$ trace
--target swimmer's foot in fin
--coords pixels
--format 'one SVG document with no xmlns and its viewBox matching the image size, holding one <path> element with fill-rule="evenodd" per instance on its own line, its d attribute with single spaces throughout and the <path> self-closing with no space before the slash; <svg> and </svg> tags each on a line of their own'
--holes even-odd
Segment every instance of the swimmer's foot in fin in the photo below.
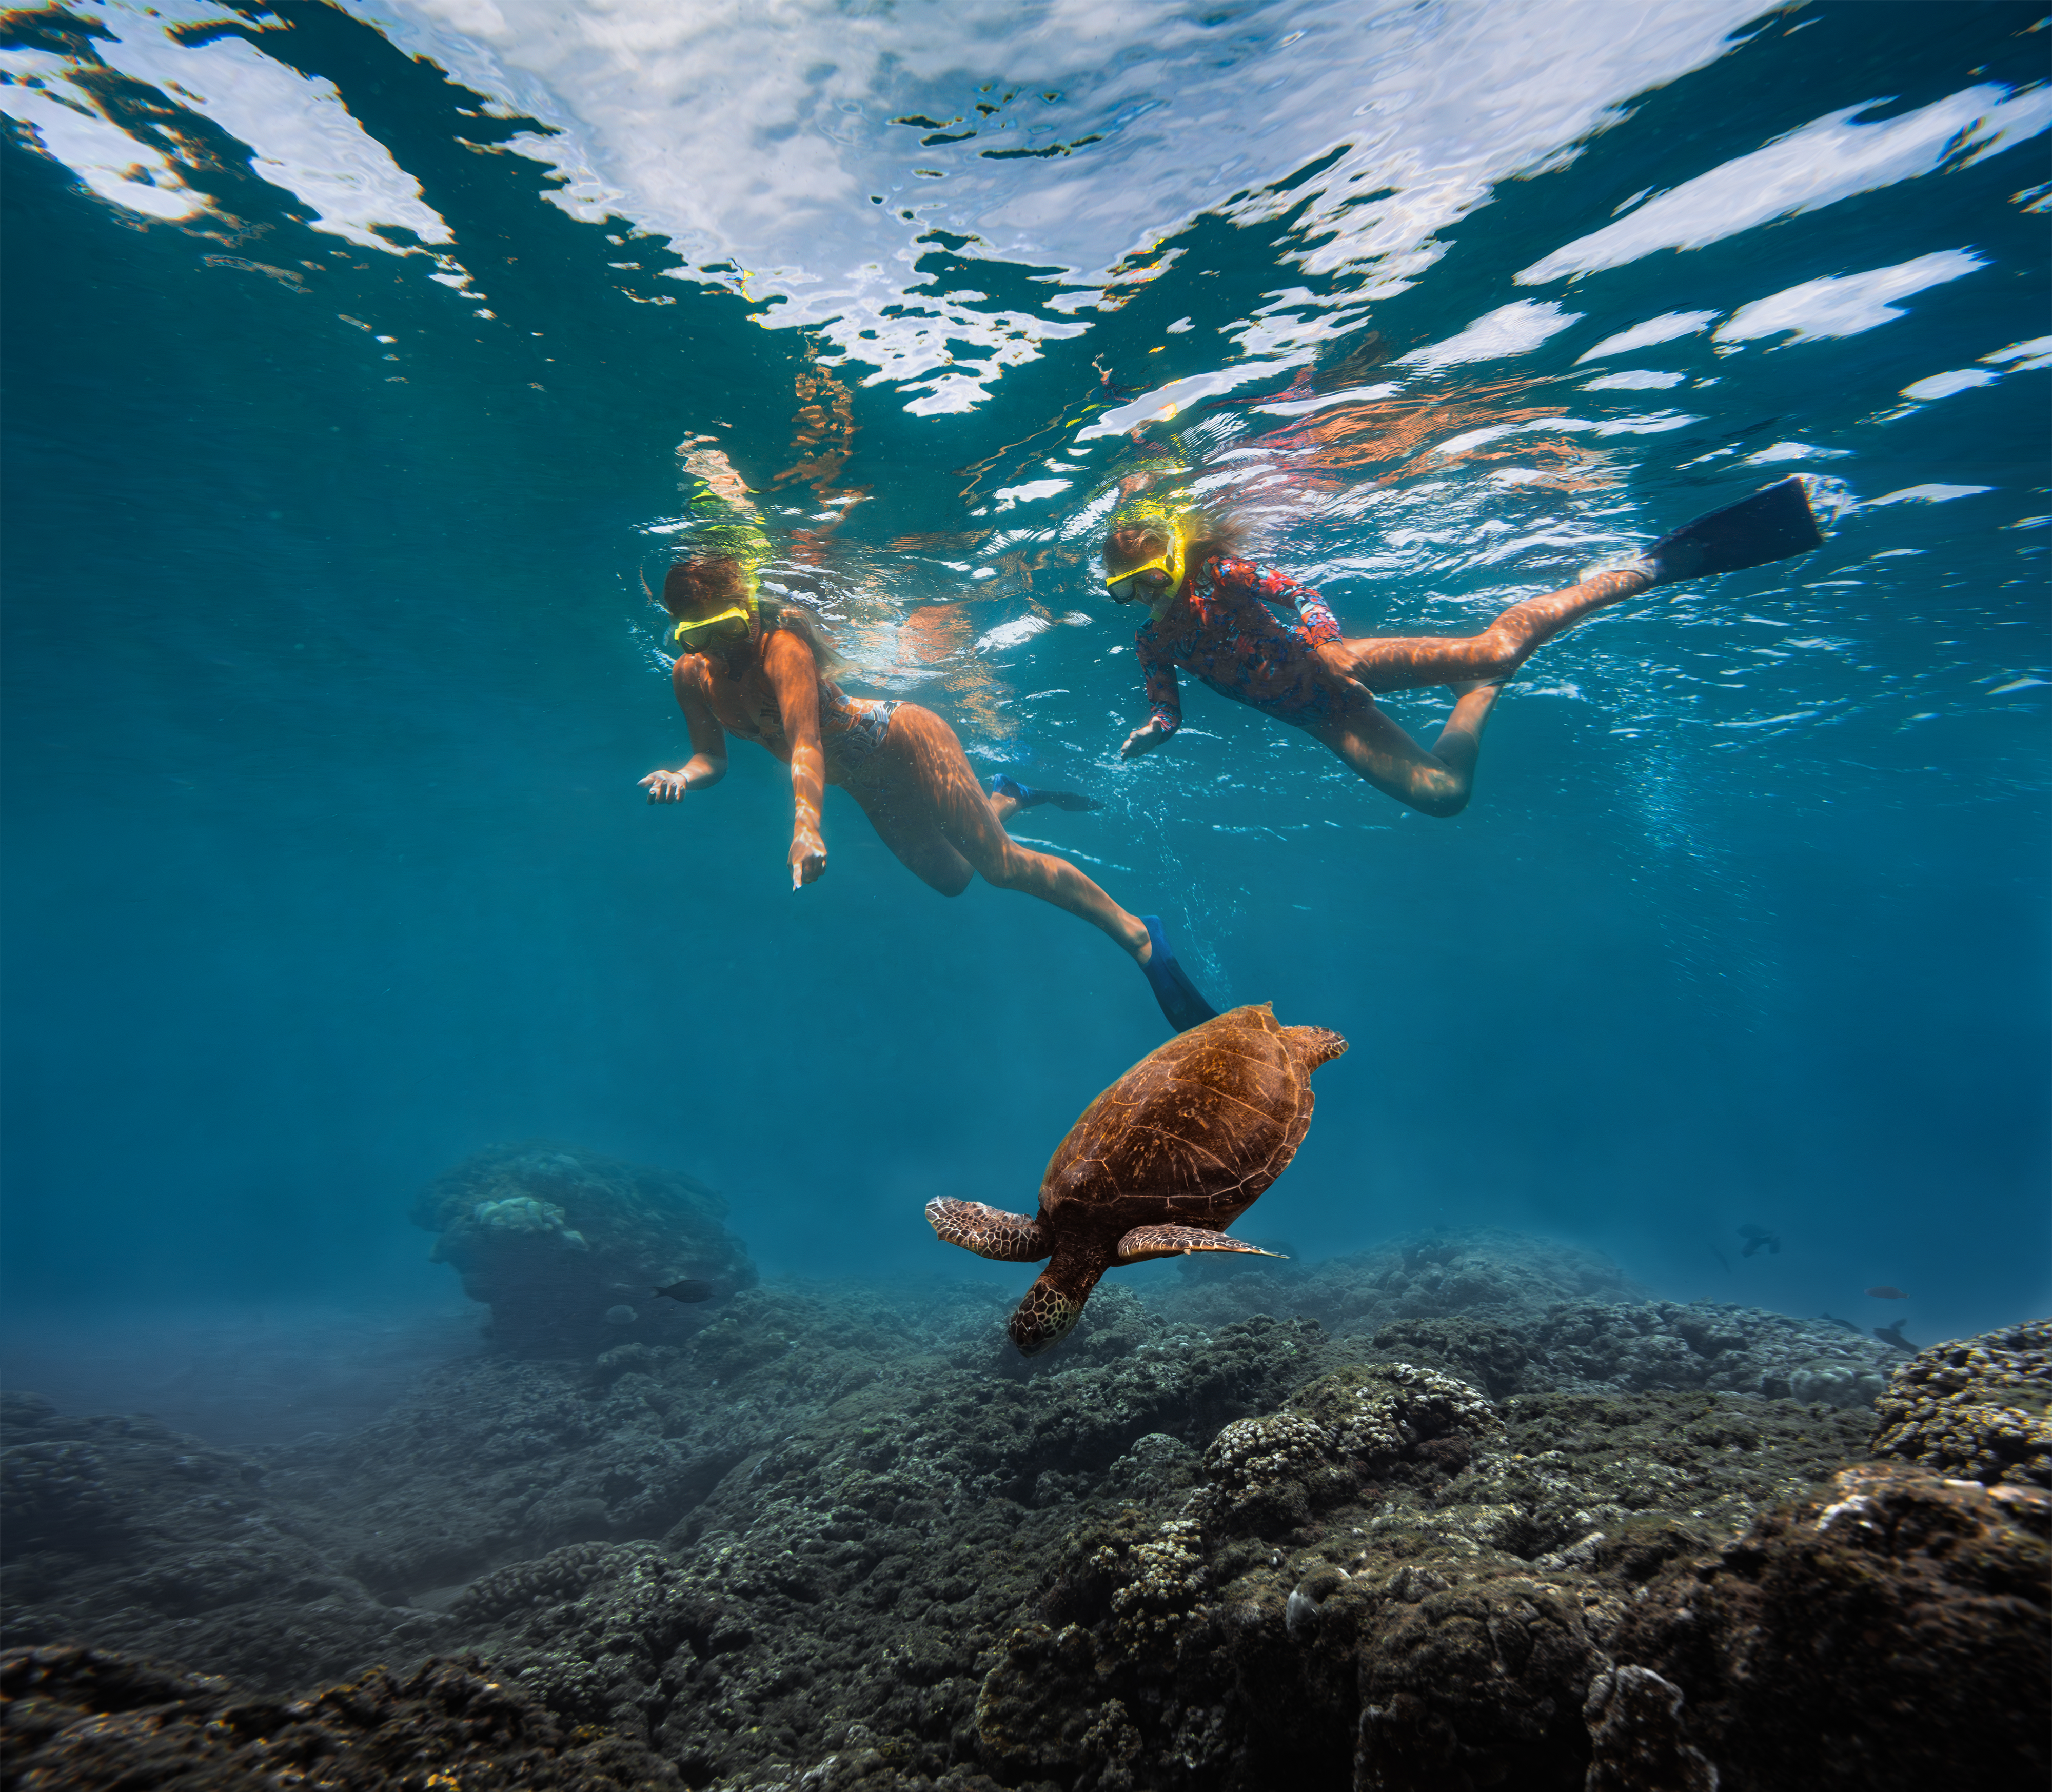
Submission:
<svg viewBox="0 0 2052 1792">
<path fill-rule="evenodd" d="M 1807 486 L 1799 476 L 1792 476 L 1765 487 L 1747 498 L 1696 518 L 1655 543 L 1646 554 L 1658 584 L 1694 579 L 1768 564 L 1807 552 L 1821 545 L 1823 539 L 1811 507 Z"/>
<path fill-rule="evenodd" d="M 1210 1006 L 1178 963 L 1165 937 L 1159 917 L 1140 917 L 1148 932 L 1151 949 L 1149 959 L 1142 967 L 1165 1017 L 1179 1033 L 1216 1017 L 1215 1010 Z"/>
<path fill-rule="evenodd" d="M 1022 810 L 1049 804 L 1067 812 L 1085 812 L 1102 808 L 1102 802 L 1075 792 L 1044 790 L 1028 785 L 1004 773 L 999 773 L 992 780 L 993 795 L 1011 797 L 1017 809 Z"/>
</svg>

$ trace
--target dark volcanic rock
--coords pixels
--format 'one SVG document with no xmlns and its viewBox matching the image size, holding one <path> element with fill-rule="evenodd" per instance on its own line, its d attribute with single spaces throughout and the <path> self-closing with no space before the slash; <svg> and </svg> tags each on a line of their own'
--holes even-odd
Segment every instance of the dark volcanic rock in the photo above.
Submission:
<svg viewBox="0 0 2052 1792">
<path fill-rule="evenodd" d="M 1525 1395 L 1496 1407 L 1439 1377 L 1384 1364 L 1331 1374 L 1302 1388 L 1280 1411 L 1228 1425 L 1202 1459 L 1209 1487 L 1185 1504 L 1083 1520 L 1069 1536 L 1035 1623 L 1015 1628 L 983 1687 L 977 1712 L 979 1745 L 1002 1776 L 1248 1792 L 1279 1784 L 1437 1792 L 1499 1786 L 1708 1792 L 1733 1735 L 1690 1717 L 1717 1678 L 1705 1663 L 1621 1644 L 1631 1614 L 1670 1609 L 1647 1591 L 1744 1555 L 1736 1539 L 1807 1495 L 1865 1441 L 1871 1421 L 1832 1406 L 1695 1394 Z M 2005 1667 L 1976 1677 L 1959 1663 L 1939 1735 L 1995 1717 L 1994 1701 L 2034 1690 L 2029 1612 L 2019 1606 L 1981 1637 Z M 1869 1627 L 1832 1626 L 1811 1672 L 1815 1702 L 1842 1679 L 1870 1698 L 1915 1626 L 1906 1596 Z M 1929 1766 L 1893 1766 L 1868 1751 L 1863 1785 L 1909 1788 L 1948 1782 Z M 1991 1755 L 2030 1768 L 2007 1720 L 1993 1723 Z M 1121 1739 L 1116 1774 L 1102 1779 L 1092 1732 Z M 1792 1563 L 1784 1596 L 1792 1602 L 1822 1563 Z M 1742 1661 L 1744 1622 L 1735 1614 L 1723 1641 Z M 2003 1562 L 2017 1571 L 2027 1553 L 2011 1538 Z M 1760 1792 L 1808 1780 L 1749 1781 Z"/>
<path fill-rule="evenodd" d="M 720 1299 L 755 1285 L 758 1277 L 742 1244 L 721 1223 L 728 1211 L 725 1198 L 687 1175 L 533 1141 L 484 1150 L 445 1172 L 423 1191 L 412 1213 L 414 1223 L 440 1234 L 433 1256 L 458 1269 L 467 1294 L 492 1308 L 491 1339 L 502 1350 L 530 1357 L 589 1355 L 622 1344 L 677 1344 L 703 1324 L 707 1308 L 656 1296 L 654 1290 L 687 1277 L 705 1280 Z"/>
<path fill-rule="evenodd" d="M 1645 1667 L 1627 1665 L 1600 1674 L 1592 1683 L 1582 1713 L 1589 1731 L 1592 1755 L 1584 1792 L 1718 1792 L 1719 1774 L 1705 1756 L 1682 1738 L 1680 1717 L 1686 1700 L 1682 1690 Z"/>
<path fill-rule="evenodd" d="M 582 1732 L 573 1738 L 550 1712 L 489 1677 L 477 1661 L 429 1661 L 401 1679 L 378 1669 L 291 1703 L 246 1696 L 223 1678 L 187 1676 L 104 1651 L 59 1647 L 0 1657 L 0 1775 L 23 1792 L 128 1792 L 143 1786 L 175 1786 L 182 1792 L 254 1792 L 311 1784 L 341 1792 L 549 1788 L 585 1792 L 680 1786 L 676 1769 L 630 1739 Z"/>
<path fill-rule="evenodd" d="M 1717 1767 L 1725 1792 L 1777 1792 L 1784 1786 L 1917 1787 L 2044 1784 L 2051 1769 L 2052 1494 L 2032 1488 L 1948 1481 L 1913 1469 L 1880 1465 L 1840 1472 L 1831 1487 L 1765 1518 L 1716 1555 L 1670 1567 L 1629 1609 L 1611 1643 L 1619 1660 L 1647 1666 L 1685 1691 L 1679 1736 Z"/>
<path fill-rule="evenodd" d="M 260 1460 L 175 1434 L 148 1417 L 62 1417 L 40 1402 L 12 1395 L 0 1407 L 0 1485 L 6 1492 L 10 1559 L 0 1570 L 0 1643 L 17 1645 L 76 1641 L 203 1665 L 268 1686 L 292 1686 L 347 1671 L 387 1649 L 415 1653 L 428 1641 L 431 1624 L 413 1626 L 375 1599 L 319 1540 L 322 1523 L 307 1527 L 272 1498 Z"/>
<path fill-rule="evenodd" d="M 1643 1301 L 1593 1257 L 1470 1238 L 1370 1254 L 1361 1286 L 1329 1265 L 1294 1277 L 1318 1310 L 1250 1317 L 1266 1272 L 1169 1287 L 1161 1301 L 1104 1289 L 1058 1352 L 1023 1362 L 1002 1341 L 1012 1296 L 994 1287 L 748 1289 L 718 1304 L 694 1333 L 546 1360 L 497 1354 L 436 1367 L 378 1424 L 257 1453 L 220 1452 L 145 1420 L 67 1418 L 29 1397 L 0 1401 L 0 1494 L 18 1553 L 0 1567 L 15 1645 L 93 1644 L 235 1677 L 244 1703 L 284 1711 L 294 1689 L 362 1669 L 475 1651 L 477 1671 L 573 1742 L 647 1747 L 696 1792 L 804 1786 L 811 1792 L 1208 1792 L 1525 1786 L 1620 1792 L 1832 1782 L 1833 1767 L 1776 1783 L 1769 1755 L 1823 1747 L 1773 1731 L 1837 1700 L 1877 1737 L 1927 1713 L 1929 1741 L 1861 1754 L 1860 1792 L 1952 1784 L 1936 1760 L 1948 1735 L 1978 1735 L 1983 1778 L 2040 1768 L 2009 1716 L 2042 1696 L 2030 1634 L 2045 1612 L 2034 1488 L 1959 1489 L 1916 1474 L 1854 1494 L 1818 1491 L 1866 1450 L 1875 1416 L 1858 1398 L 1874 1353 L 1858 1338 L 1744 1309 Z M 1987 1364 L 1971 1356 L 1945 1370 L 1972 1386 L 1914 1385 L 1989 1405 Z M 366 1695 L 378 1711 L 441 1695 L 401 1676 Z M 1194 1309 L 1230 1293 L 1232 1321 L 1198 1323 Z M 1784 1683 L 1802 1691 L 1781 1718 L 1761 1715 Z M 1807 1364 L 1819 1399 L 1788 1398 Z"/>
<path fill-rule="evenodd" d="M 909 1786 L 983 1765 L 974 1720 L 984 1675 L 1083 1508 L 1101 1487 L 1179 1499 L 1189 1486 L 1198 1444 L 1224 1420 L 1279 1401 L 1327 1348 L 1316 1329 L 1256 1320 L 1206 1340 L 1173 1334 L 1130 1295 L 1114 1289 L 1087 1309 L 1070 1367 L 1021 1378 L 996 1372 L 987 1351 L 1008 1302 L 992 1301 L 965 1355 L 900 1359 L 746 1458 L 668 1538 L 668 1552 L 610 1552 L 605 1579 L 582 1590 L 520 1605 L 491 1594 L 498 1614 L 475 1644 L 556 1709 L 651 1739 L 696 1785 L 775 1785 L 828 1754 L 851 1761 L 872 1750 Z M 1122 1340 L 1122 1352 L 1100 1363 L 1092 1338 Z"/>
<path fill-rule="evenodd" d="M 1456 1234 L 1431 1233 L 1400 1238 L 1381 1247 L 1310 1266 L 1247 1258 L 1236 1273 L 1216 1275 L 1195 1259 L 1185 1259 L 1185 1272 L 1149 1293 L 1163 1311 L 1175 1320 L 1213 1328 L 1254 1311 L 1282 1312 L 1315 1319 L 1330 1332 L 1367 1335 L 1393 1321 L 1475 1314 L 1498 1309 L 1527 1315 L 1559 1302 L 1590 1297 L 1613 1301 L 1643 1299 L 1646 1291 L 1627 1281 L 1616 1263 L 1597 1251 L 1486 1229 Z"/>
<path fill-rule="evenodd" d="M 127 1516 L 105 1456 L 90 1437 L 67 1435 L 51 1403 L 30 1395 L 8 1395 L 0 1409 L 0 1438 L 10 1446 L 0 1461 L 0 1560 L 41 1552 L 97 1559 L 119 1554 L 126 1543 Z"/>
<path fill-rule="evenodd" d="M 1536 1313 L 1489 1308 L 1471 1314 L 1392 1321 L 1373 1333 L 1376 1348 L 1459 1374 L 1490 1393 L 1576 1391 L 1616 1393 L 1698 1389 L 1864 1408 L 1872 1405 L 1896 1356 L 1884 1346 L 1831 1324 L 1708 1303 L 1634 1302 L 1584 1299 L 1553 1303 Z"/>
</svg>

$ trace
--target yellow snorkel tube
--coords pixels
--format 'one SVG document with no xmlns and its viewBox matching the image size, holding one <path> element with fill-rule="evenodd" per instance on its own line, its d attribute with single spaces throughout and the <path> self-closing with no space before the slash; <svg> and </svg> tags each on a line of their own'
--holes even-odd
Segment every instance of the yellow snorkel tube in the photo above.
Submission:
<svg viewBox="0 0 2052 1792">
<path fill-rule="evenodd" d="M 672 631 L 672 638 L 683 651 L 696 652 L 711 644 L 736 643 L 749 636 L 758 613 L 762 566 L 772 558 L 772 544 L 760 525 L 751 521 L 740 523 L 723 522 L 694 531 L 689 541 L 695 556 L 715 557 L 728 561 L 734 567 L 744 589 L 740 599 L 709 615 L 679 619 Z"/>
<path fill-rule="evenodd" d="M 762 567 L 774 558 L 774 549 L 750 493 L 723 454 L 716 450 L 682 453 L 684 470 L 691 479 L 686 508 L 696 523 L 687 539 L 693 556 L 723 558 L 734 565 L 744 589 L 742 599 L 711 615 L 679 620 L 670 637 L 685 651 L 696 652 L 710 645 L 740 641 L 751 632 L 758 612 Z"/>
</svg>

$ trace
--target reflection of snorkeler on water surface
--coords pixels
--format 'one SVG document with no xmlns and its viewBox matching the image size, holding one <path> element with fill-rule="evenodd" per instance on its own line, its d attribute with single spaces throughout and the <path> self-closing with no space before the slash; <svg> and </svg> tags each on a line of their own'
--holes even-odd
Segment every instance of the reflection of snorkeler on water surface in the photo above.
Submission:
<svg viewBox="0 0 2052 1792">
<path fill-rule="evenodd" d="M 992 885 L 1033 894 L 1092 923 L 1138 961 L 1167 1019 L 1180 1031 L 1214 1014 L 1177 962 L 1156 918 L 1133 916 L 1065 859 L 1026 849 L 1008 838 L 1003 823 L 1015 811 L 1044 800 L 1066 808 L 1087 804 L 1064 793 L 1039 792 L 1001 777 L 995 796 L 982 790 L 953 730 L 941 717 L 916 704 L 847 698 L 823 668 L 834 656 L 811 612 L 762 596 L 757 572 L 771 550 L 744 486 L 721 454 L 688 455 L 686 465 L 702 482 L 693 508 L 705 522 L 694 537 L 705 549 L 668 569 L 660 598 L 676 622 L 672 685 L 695 749 L 686 765 L 642 778 L 652 803 L 673 803 L 724 777 L 729 732 L 762 745 L 791 767 L 796 812 L 789 857 L 793 890 L 818 880 L 828 867 L 820 810 L 826 783 L 846 789 L 899 860 L 942 895 L 958 895 L 978 873 Z"/>
<path fill-rule="evenodd" d="M 1800 479 L 1790 479 L 1700 518 L 1667 536 L 1628 565 L 1596 573 L 1575 585 L 1510 606 L 1478 635 L 1341 637 L 1337 619 L 1316 590 L 1236 555 L 1216 531 L 1157 499 L 1130 499 L 1115 512 L 1102 551 L 1107 589 L 1115 601 L 1147 606 L 1136 640 L 1153 715 L 1122 743 L 1122 757 L 1137 757 L 1169 739 L 1181 726 L 1177 668 L 1190 671 L 1215 690 L 1305 730 L 1376 788 L 1428 816 L 1451 816 L 1467 805 L 1486 719 L 1506 685 L 1537 647 L 1595 612 L 1663 584 L 1768 563 L 1815 547 L 1822 541 Z M 1444 685 L 1457 700 L 1434 748 L 1427 752 L 1376 703 L 1374 694 Z M 1268 607 L 1288 604 L 1296 611 L 1296 626 L 1285 626 Z"/>
</svg>

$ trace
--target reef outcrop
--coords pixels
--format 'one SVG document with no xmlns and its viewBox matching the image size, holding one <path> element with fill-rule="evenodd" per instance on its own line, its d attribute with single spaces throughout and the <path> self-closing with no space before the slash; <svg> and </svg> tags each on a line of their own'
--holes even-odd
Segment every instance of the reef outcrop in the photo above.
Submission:
<svg viewBox="0 0 2052 1792">
<path fill-rule="evenodd" d="M 452 1168 L 423 1191 L 412 1212 L 414 1223 L 440 1234 L 432 1255 L 459 1270 L 466 1293 L 492 1309 L 489 1335 L 497 1348 L 527 1357 L 586 1356 L 624 1344 L 676 1344 L 706 1322 L 710 1308 L 656 1297 L 654 1290 L 687 1278 L 706 1282 L 715 1302 L 755 1285 L 758 1277 L 742 1242 L 722 1224 L 729 1208 L 723 1195 L 683 1172 L 645 1166 L 542 1141 L 487 1148 Z"/>
<path fill-rule="evenodd" d="M 1628 1608 L 1610 1645 L 1619 1660 L 1641 1664 L 1687 1692 L 1674 1721 L 1676 1741 L 1717 1766 L 1721 1792 L 1776 1792 L 1791 1786 L 1854 1788 L 2044 1783 L 2052 1772 L 2046 1640 L 2052 1633 L 2052 1493 L 2036 1487 L 1948 1479 L 1897 1464 L 1842 1469 L 1828 1485 L 1767 1516 L 1715 1552 L 1670 1567 Z"/>
<path fill-rule="evenodd" d="M 0 1492 L 24 1541 L 0 1568 L 4 1644 L 43 1655 L 81 1645 L 232 1677 L 242 1700 L 284 1710 L 321 1680 L 366 1686 L 378 1710 L 414 1698 L 415 1673 L 469 1674 L 575 1747 L 646 1751 L 695 1792 L 804 1786 L 811 1792 L 1249 1792 L 1482 1788 L 1765 1792 L 1799 1782 L 1885 1792 L 1949 1783 L 1947 1747 L 1981 1780 L 2042 1773 L 2015 1715 L 2046 1707 L 2046 1493 L 1990 1462 L 1976 1479 L 1870 1456 L 1878 1415 L 1842 1383 L 1809 1400 L 1772 1390 L 1783 1365 L 1836 1361 L 1864 1378 L 1886 1354 L 1853 1335 L 1740 1307 L 1650 1301 L 1588 1258 L 1470 1238 L 1442 1261 L 1373 1253 L 1357 1269 L 1458 1280 L 1476 1305 L 1406 1316 L 1330 1265 L 1293 1276 L 1317 1306 L 1200 1321 L 1220 1290 L 1259 1292 L 1264 1274 L 1101 1289 L 1059 1353 L 1023 1363 L 1002 1342 L 1009 1297 L 987 1285 L 747 1289 L 683 1338 L 543 1360 L 492 1352 L 437 1368 L 374 1426 L 255 1452 L 222 1451 L 143 1420 L 69 1418 L 29 1398 L 0 1402 Z M 2015 1389 L 2015 1364 L 1974 1340 L 1940 1391 L 1938 1352 L 1900 1368 L 1908 1399 Z"/>
<path fill-rule="evenodd" d="M 1239 1792 L 1283 1783 L 1407 1792 L 1502 1785 L 1582 1788 L 1603 1735 L 1612 1756 L 1636 1757 L 1619 1738 L 1643 1728 L 1650 1680 L 1627 1674 L 1587 1711 L 1600 1678 L 1616 1668 L 1611 1641 L 1639 1590 L 1674 1561 L 1713 1554 L 1778 1499 L 1803 1492 L 1863 1442 L 1871 1420 L 1825 1406 L 1683 1394 L 1526 1395 L 1497 1403 L 1444 1375 L 1390 1363 L 1338 1370 L 1299 1388 L 1279 1413 L 1228 1426 L 1201 1461 L 1207 1486 L 1173 1508 L 1126 1511 L 1073 1533 L 1035 1622 L 1014 1630 L 978 1700 L 979 1743 L 1010 1772 L 1085 1786 L 1197 1785 Z M 1083 1739 L 1114 1719 L 1126 1750 L 1117 1774 L 1104 1778 Z"/>
<path fill-rule="evenodd" d="M 1927 1348 L 1895 1370 L 1878 1403 L 1883 1426 L 1874 1442 L 1875 1454 L 1901 1457 L 1927 1469 L 1976 1480 L 2052 1489 L 2052 1324 L 2033 1323 Z"/>
</svg>

